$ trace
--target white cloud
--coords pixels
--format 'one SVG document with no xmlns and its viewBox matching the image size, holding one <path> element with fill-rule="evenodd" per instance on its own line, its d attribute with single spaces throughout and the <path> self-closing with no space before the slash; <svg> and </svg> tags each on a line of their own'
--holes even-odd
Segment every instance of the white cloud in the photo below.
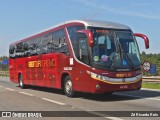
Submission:
<svg viewBox="0 0 160 120">
<path fill-rule="evenodd" d="M 99 4 L 101 3 L 98 1 L 98 5 L 97 6 L 97 1 L 91 0 L 77 0 L 75 1 L 80 2 L 88 6 L 104 10 L 107 12 L 110 12 L 116 14 L 123 15 L 132 16 L 139 17 L 143 18 L 150 19 L 160 20 L 160 15 L 153 13 L 145 13 L 133 11 L 126 9 L 122 8 L 124 9 L 120 8 L 116 8 L 106 5 Z M 144 6 L 142 5 L 146 6 L 149 4 L 147 3 L 143 3 L 145 4 L 139 4 L 139 5 Z M 133 5 L 139 7 L 137 6 L 138 4 L 137 4 L 131 4 L 133 7 Z"/>
</svg>

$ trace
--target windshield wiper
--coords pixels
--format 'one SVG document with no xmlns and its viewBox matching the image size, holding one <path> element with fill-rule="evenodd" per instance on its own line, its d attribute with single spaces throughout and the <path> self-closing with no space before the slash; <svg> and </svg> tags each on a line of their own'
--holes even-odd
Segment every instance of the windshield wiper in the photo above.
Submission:
<svg viewBox="0 0 160 120">
<path fill-rule="evenodd" d="M 120 52 L 120 48 L 117 42 L 119 41 L 115 40 L 116 35 L 115 34 L 114 32 L 114 41 L 116 48 L 116 50 L 113 61 L 111 65 L 110 70 L 113 70 L 114 65 L 115 67 L 116 60 L 118 56 L 118 55 Z"/>
<path fill-rule="evenodd" d="M 116 60 L 118 56 L 118 54 L 120 54 L 121 62 L 122 64 L 124 61 L 124 55 L 125 55 L 129 65 L 132 70 L 136 69 L 135 68 L 131 60 L 128 56 L 128 55 L 123 49 L 120 42 L 117 40 L 115 40 L 116 50 L 116 54 L 115 52 L 114 58 L 112 64 L 110 68 L 110 70 L 113 70 L 113 68 L 116 62 Z"/>
<path fill-rule="evenodd" d="M 123 53 L 124 53 L 120 43 L 117 41 L 116 43 L 116 47 L 117 49 L 115 54 L 114 57 L 110 70 L 113 70 L 113 68 L 116 62 L 116 60 L 118 56 L 119 53 L 120 55 L 121 63 L 123 63 L 124 57 L 123 58 Z"/>
<path fill-rule="evenodd" d="M 118 54 L 118 52 L 116 52 L 114 56 L 114 58 L 110 68 L 110 70 L 113 70 L 114 65 L 115 65 Z"/>
<path fill-rule="evenodd" d="M 118 42 L 119 45 L 121 50 L 121 54 L 123 57 L 123 53 L 127 59 L 128 62 L 130 67 L 131 67 L 132 71 L 133 70 L 135 69 L 134 64 L 133 64 L 131 59 L 130 59 L 128 55 L 123 49 L 120 42 Z"/>
</svg>

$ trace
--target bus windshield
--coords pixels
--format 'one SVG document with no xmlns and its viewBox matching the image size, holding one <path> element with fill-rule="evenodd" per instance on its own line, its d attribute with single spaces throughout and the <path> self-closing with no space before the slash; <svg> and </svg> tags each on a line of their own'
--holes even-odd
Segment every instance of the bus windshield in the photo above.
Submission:
<svg viewBox="0 0 160 120">
<path fill-rule="evenodd" d="M 94 67 L 100 69 L 122 71 L 129 71 L 137 69 L 140 69 L 140 58 L 138 46 L 136 41 L 133 35 L 132 31 L 128 30 L 124 31 L 125 30 L 110 30 L 101 28 L 91 28 L 93 29 L 89 29 L 93 32 L 94 38 L 94 44 L 92 48 L 92 58 Z"/>
</svg>

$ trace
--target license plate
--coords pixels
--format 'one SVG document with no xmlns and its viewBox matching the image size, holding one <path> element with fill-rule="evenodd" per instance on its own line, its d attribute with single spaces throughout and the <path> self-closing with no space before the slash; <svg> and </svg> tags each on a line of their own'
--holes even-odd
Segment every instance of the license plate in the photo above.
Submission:
<svg viewBox="0 0 160 120">
<path fill-rule="evenodd" d="M 128 85 L 120 85 L 120 89 L 127 89 L 128 87 Z"/>
</svg>

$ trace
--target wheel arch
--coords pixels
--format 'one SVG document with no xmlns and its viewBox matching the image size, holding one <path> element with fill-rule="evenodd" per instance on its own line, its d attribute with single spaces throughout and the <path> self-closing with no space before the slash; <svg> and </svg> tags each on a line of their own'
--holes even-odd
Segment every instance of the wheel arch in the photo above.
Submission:
<svg viewBox="0 0 160 120">
<path fill-rule="evenodd" d="M 64 72 L 63 74 L 62 72 L 61 79 L 61 89 L 65 88 L 64 87 L 64 81 L 67 76 L 70 76 L 71 77 L 69 73 L 68 72 Z"/>
<path fill-rule="evenodd" d="M 23 78 L 23 75 L 21 71 L 18 71 L 17 76 L 18 74 L 17 79 L 18 81 L 16 82 L 19 82 L 20 75 L 22 75 Z"/>
<path fill-rule="evenodd" d="M 18 79 L 18 83 L 19 81 L 20 75 L 22 75 L 22 72 L 18 72 L 18 78 L 17 76 Z"/>
</svg>

